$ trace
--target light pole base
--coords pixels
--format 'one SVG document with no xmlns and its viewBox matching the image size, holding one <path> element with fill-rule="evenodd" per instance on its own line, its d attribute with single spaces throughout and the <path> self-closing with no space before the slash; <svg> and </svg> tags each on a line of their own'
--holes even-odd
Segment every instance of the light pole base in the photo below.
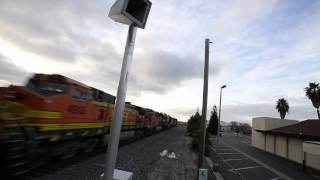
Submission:
<svg viewBox="0 0 320 180">
<path fill-rule="evenodd" d="M 201 169 L 203 168 L 199 169 L 199 172 L 198 175 L 199 173 L 198 180 L 207 180 L 208 178 L 208 169 Z"/>
<path fill-rule="evenodd" d="M 114 172 L 113 176 L 113 180 L 132 180 L 133 176 L 133 173 L 131 172 L 119 170 L 115 169 Z M 103 172 L 100 176 L 100 179 L 103 180 L 104 180 L 104 174 Z"/>
</svg>

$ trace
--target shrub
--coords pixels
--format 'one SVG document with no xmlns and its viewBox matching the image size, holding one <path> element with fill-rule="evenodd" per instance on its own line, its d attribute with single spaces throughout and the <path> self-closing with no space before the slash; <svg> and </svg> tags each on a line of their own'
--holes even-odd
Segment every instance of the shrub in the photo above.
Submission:
<svg viewBox="0 0 320 180">
<path fill-rule="evenodd" d="M 188 136 L 192 137 L 191 138 L 191 148 L 194 150 L 199 150 L 200 140 L 200 132 L 201 116 L 197 111 L 195 114 L 196 115 L 191 116 L 189 120 L 188 119 L 187 130 Z M 206 133 L 205 142 L 207 144 L 212 144 L 209 141 L 209 137 L 208 133 Z"/>
</svg>

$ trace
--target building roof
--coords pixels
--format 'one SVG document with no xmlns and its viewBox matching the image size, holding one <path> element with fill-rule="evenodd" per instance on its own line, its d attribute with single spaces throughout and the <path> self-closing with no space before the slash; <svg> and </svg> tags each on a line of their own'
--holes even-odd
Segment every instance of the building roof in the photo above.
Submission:
<svg viewBox="0 0 320 180">
<path fill-rule="evenodd" d="M 256 130 L 267 134 L 280 135 L 294 137 L 301 139 L 308 140 L 320 140 L 320 120 L 307 120 L 291 125 L 264 131 L 260 130 Z"/>
</svg>

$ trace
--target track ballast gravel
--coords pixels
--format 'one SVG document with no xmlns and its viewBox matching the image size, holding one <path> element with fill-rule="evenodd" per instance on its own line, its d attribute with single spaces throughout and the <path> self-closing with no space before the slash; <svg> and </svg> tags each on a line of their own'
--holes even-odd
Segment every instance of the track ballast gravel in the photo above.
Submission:
<svg viewBox="0 0 320 180">
<path fill-rule="evenodd" d="M 134 173 L 133 180 L 183 180 L 196 179 L 196 155 L 190 150 L 186 133 L 186 126 L 181 124 L 176 127 L 166 130 L 149 137 L 139 140 L 123 146 L 119 148 L 118 157 L 116 167 L 121 170 L 129 171 Z M 61 162 L 62 166 L 57 163 L 48 166 L 47 170 L 42 170 L 27 178 L 29 180 L 100 180 L 99 175 L 104 172 L 105 156 L 105 151 L 103 152 L 95 152 L 88 157 L 79 156 L 79 158 L 75 157 L 71 159 L 67 159 L 63 161 L 72 161 L 66 167 L 65 162 Z M 167 149 L 169 153 L 174 152 L 178 158 L 175 159 L 170 159 L 166 157 L 162 157 L 158 154 L 165 149 Z"/>
</svg>

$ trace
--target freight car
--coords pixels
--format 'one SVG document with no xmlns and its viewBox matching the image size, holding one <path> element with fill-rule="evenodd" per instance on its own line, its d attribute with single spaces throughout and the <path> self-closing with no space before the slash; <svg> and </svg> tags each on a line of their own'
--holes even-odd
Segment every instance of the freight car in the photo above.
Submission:
<svg viewBox="0 0 320 180">
<path fill-rule="evenodd" d="M 86 85 L 82 83 L 61 75 L 35 74 L 25 86 L 16 86 L 12 85 L 6 88 L 0 88 L 0 140 L 1 150 L 0 154 L 2 178 L 9 175 L 14 176 L 22 174 L 53 157 L 71 155 L 83 150 L 86 151 L 98 146 L 107 145 L 108 139 L 115 101 L 115 97 L 101 90 Z M 159 113 L 149 109 L 134 105 L 130 103 L 126 103 L 123 119 L 121 138 L 129 138 L 133 136 L 139 138 L 151 135 L 155 132 L 175 126 L 178 120 L 166 114 Z"/>
</svg>

